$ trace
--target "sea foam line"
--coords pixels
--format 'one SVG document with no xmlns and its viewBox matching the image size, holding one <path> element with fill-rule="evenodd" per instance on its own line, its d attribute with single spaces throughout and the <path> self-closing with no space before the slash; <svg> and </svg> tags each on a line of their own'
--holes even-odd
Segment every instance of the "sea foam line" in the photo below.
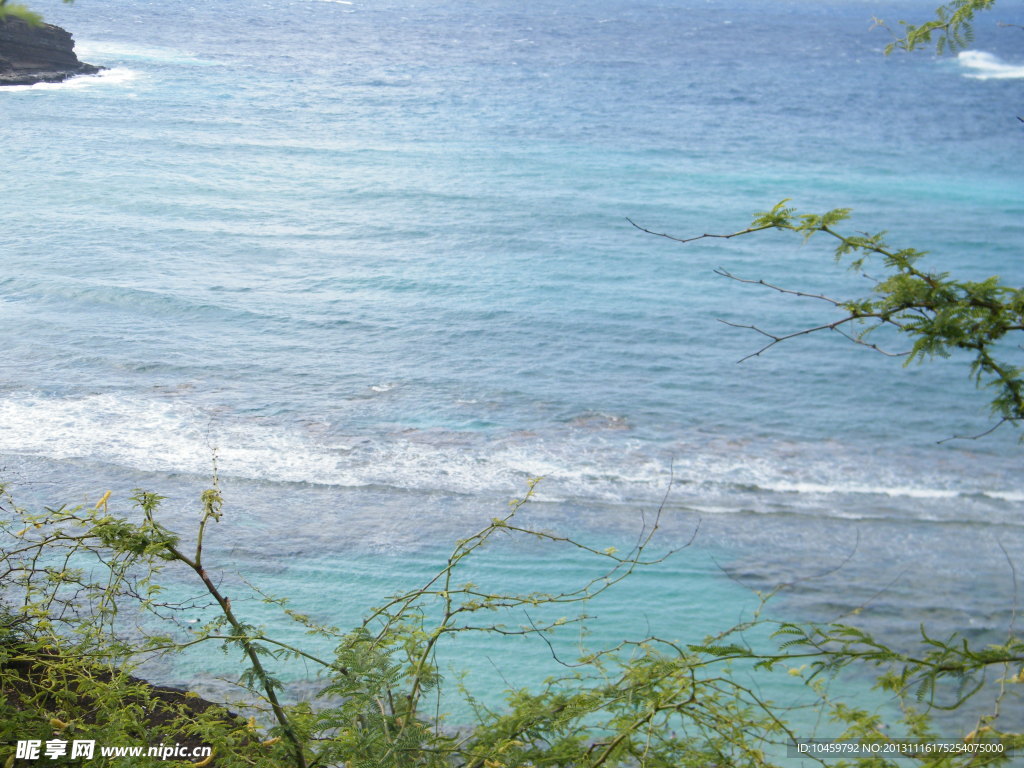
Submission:
<svg viewBox="0 0 1024 768">
<path fill-rule="evenodd" d="M 891 497 L 902 497 L 918 499 L 953 499 L 970 492 L 948 489 L 924 488 L 909 486 L 874 486 L 855 483 L 841 484 L 822 484 L 806 482 L 802 483 L 769 483 L 762 487 L 766 490 L 783 493 L 814 494 L 838 494 L 879 495 Z M 978 492 L 982 495 L 991 495 L 985 492 Z"/>
<path fill-rule="evenodd" d="M 543 441 L 481 446 L 469 443 L 473 438 L 447 433 L 441 436 L 393 434 L 339 437 L 326 441 L 299 426 L 289 428 L 199 410 L 177 399 L 148 399 L 99 394 L 76 398 L 14 397 L 0 400 L 0 452 L 38 456 L 59 460 L 92 459 L 145 471 L 209 474 L 215 450 L 221 475 L 275 482 L 296 482 L 343 487 L 380 487 L 472 494 L 496 491 L 513 494 L 521 492 L 530 476 L 547 475 L 562 492 L 589 488 L 588 497 L 618 500 L 623 484 L 663 490 L 669 474 L 660 461 L 635 460 L 612 476 L 600 457 L 587 457 L 583 451 L 546 451 Z M 572 467 L 567 470 L 568 456 L 573 456 Z"/>
<path fill-rule="evenodd" d="M 124 85 L 137 79 L 139 73 L 134 70 L 124 67 L 115 67 L 103 70 L 93 75 L 78 75 L 58 83 L 38 83 L 30 85 L 16 85 L 0 88 L 0 92 L 19 92 L 57 90 L 74 90 L 101 85 Z"/>
<path fill-rule="evenodd" d="M 809 445 L 786 458 L 768 446 L 742 452 L 734 447 L 677 445 L 673 451 L 633 438 L 623 431 L 589 427 L 563 428 L 541 435 L 510 433 L 497 435 L 436 431 L 338 435 L 325 425 L 283 425 L 196 407 L 179 398 L 108 394 L 63 398 L 21 394 L 0 399 L 0 452 L 60 460 L 91 459 L 138 470 L 209 475 L 215 450 L 221 475 L 247 479 L 344 487 L 376 487 L 473 495 L 520 493 L 530 477 L 544 476 L 537 498 L 545 501 L 590 500 L 613 503 L 660 500 L 674 478 L 673 498 L 687 503 L 746 504 L 771 493 L 794 497 L 786 502 L 829 507 L 828 498 L 869 495 L 937 502 L 974 496 L 1009 502 L 1024 501 L 1022 489 L 974 487 L 953 478 L 949 486 L 932 476 L 894 475 L 878 465 L 865 466 L 855 455 L 842 464 Z"/>
<path fill-rule="evenodd" d="M 988 52 L 972 50 L 959 52 L 957 57 L 958 63 L 962 66 L 975 72 L 965 73 L 966 77 L 982 80 L 997 79 L 1015 79 L 1024 78 L 1024 66 L 1005 63 L 996 56 Z"/>
</svg>

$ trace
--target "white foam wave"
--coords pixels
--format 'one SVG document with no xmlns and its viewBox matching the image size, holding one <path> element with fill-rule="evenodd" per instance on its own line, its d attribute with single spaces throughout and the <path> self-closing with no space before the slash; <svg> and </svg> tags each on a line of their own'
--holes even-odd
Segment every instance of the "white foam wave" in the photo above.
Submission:
<svg viewBox="0 0 1024 768">
<path fill-rule="evenodd" d="M 909 486 L 896 487 L 876 486 L 854 483 L 837 484 L 839 485 L 802 482 L 796 483 L 776 482 L 761 486 L 767 490 L 784 493 L 817 494 L 856 494 L 879 495 L 891 497 L 904 497 L 918 499 L 950 499 L 960 497 L 963 493 L 958 490 L 913 487 Z"/>
<path fill-rule="evenodd" d="M 1024 492 L 1008 491 L 983 491 L 982 495 L 995 499 L 1016 503 L 1024 502 Z"/>
<path fill-rule="evenodd" d="M 1005 63 L 993 54 L 982 51 L 968 50 L 959 53 L 957 58 L 959 65 L 973 71 L 965 74 L 969 78 L 982 80 L 997 79 L 1013 79 L 1024 78 L 1024 65 L 1017 65 Z"/>
<path fill-rule="evenodd" d="M 134 399 L 107 394 L 63 399 L 24 397 L 0 400 L 0 452 L 40 456 L 60 460 L 91 458 L 145 471 L 209 474 L 214 447 L 222 475 L 282 482 L 303 482 L 349 487 L 376 486 L 472 494 L 484 491 L 521 492 L 529 476 L 548 475 L 562 494 L 592 484 L 590 495 L 616 500 L 622 492 L 613 486 L 637 483 L 665 487 L 666 468 L 656 461 L 629 474 L 610 475 L 598 460 L 580 456 L 569 469 L 559 455 L 545 450 L 542 442 L 523 443 L 515 441 L 477 452 L 459 434 L 392 434 L 371 438 L 356 436 L 319 441 L 316 429 L 286 429 L 196 409 L 177 399 Z"/>
<path fill-rule="evenodd" d="M 214 448 L 222 475 L 274 482 L 296 482 L 343 487 L 377 487 L 473 495 L 517 495 L 530 477 L 545 476 L 537 498 L 548 501 L 591 500 L 612 503 L 659 502 L 674 477 L 673 501 L 706 509 L 797 507 L 820 510 L 851 506 L 850 512 L 879 503 L 870 497 L 903 499 L 915 509 L 945 504 L 953 514 L 973 497 L 1013 503 L 1024 501 L 1024 489 L 1002 486 L 998 479 L 974 481 L 969 470 L 955 477 L 946 471 L 913 475 L 891 471 L 886 463 L 830 451 L 829 446 L 746 446 L 724 441 L 655 447 L 622 431 L 568 426 L 548 434 L 513 432 L 499 436 L 437 430 L 405 431 L 370 435 L 340 434 L 324 421 L 284 426 L 220 410 L 203 410 L 178 397 L 101 394 L 72 398 L 14 395 L 0 400 L 0 452 L 61 460 L 93 459 L 138 470 L 209 475 Z"/>
<path fill-rule="evenodd" d="M 39 83 L 31 85 L 25 85 L 7 86 L 1 89 L 2 92 L 18 92 L 48 90 L 73 90 L 102 85 L 113 86 L 125 85 L 139 77 L 137 72 L 125 67 L 114 67 L 101 71 L 94 75 L 80 75 L 58 83 Z"/>
</svg>

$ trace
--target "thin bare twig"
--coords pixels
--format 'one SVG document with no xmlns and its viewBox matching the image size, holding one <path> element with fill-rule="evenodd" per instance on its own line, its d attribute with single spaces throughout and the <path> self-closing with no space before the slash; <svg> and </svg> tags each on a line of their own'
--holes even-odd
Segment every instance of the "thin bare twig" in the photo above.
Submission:
<svg viewBox="0 0 1024 768">
<path fill-rule="evenodd" d="M 840 325 L 859 318 L 847 317 L 831 323 L 813 327 L 780 336 L 770 333 L 754 325 L 739 324 L 718 318 L 718 321 L 730 327 L 752 330 L 773 340 L 756 351 L 739 359 L 736 363 L 742 363 L 751 358 L 759 356 L 777 344 L 797 337 L 825 330 L 835 330 Z"/>
<path fill-rule="evenodd" d="M 717 267 L 712 271 L 716 274 L 741 283 L 759 285 L 763 286 L 784 294 L 807 298 L 812 298 L 824 301 L 838 307 L 843 307 L 844 303 L 838 300 L 825 295 L 815 294 L 784 288 L 768 282 L 762 279 L 753 279 L 743 278 L 736 275 L 721 267 Z"/>
<path fill-rule="evenodd" d="M 719 239 L 727 239 L 773 228 L 773 226 L 766 226 L 751 228 L 729 234 L 714 234 L 706 233 L 701 235 L 688 238 L 681 238 L 665 233 L 654 232 L 639 225 L 626 216 L 626 221 L 636 228 L 646 233 L 664 238 L 681 243 L 687 243 L 704 239 L 712 238 Z"/>
<path fill-rule="evenodd" d="M 937 441 L 937 444 L 942 444 L 952 440 L 975 440 L 983 438 L 991 434 L 1000 428 L 1004 424 L 1013 420 L 1005 416 L 989 429 L 975 435 L 954 435 Z"/>
<path fill-rule="evenodd" d="M 851 321 L 873 319 L 878 321 L 878 325 L 887 324 L 902 328 L 901 324 L 888 317 L 872 314 L 850 314 L 833 322 L 783 335 L 772 334 L 754 325 L 739 324 L 724 320 L 718 320 L 728 326 L 752 330 L 771 339 L 772 342 L 737 361 L 742 363 L 749 358 L 759 356 L 777 343 L 801 336 L 825 330 L 835 331 L 851 342 L 868 348 L 889 357 L 906 357 L 910 352 L 891 352 L 880 347 L 876 344 L 866 341 L 861 337 L 847 333 L 839 327 Z M 845 303 L 828 296 L 790 289 L 770 283 L 762 279 L 746 279 L 738 276 L 720 267 L 713 270 L 716 274 L 741 283 L 762 286 L 783 294 L 823 301 L 837 308 L 846 308 Z"/>
<path fill-rule="evenodd" d="M 1016 567 L 1004 544 L 1001 540 L 997 539 L 996 542 L 1003 553 L 1008 565 L 1010 569 L 1013 586 L 1013 600 L 1009 625 L 1009 635 L 1011 639 L 1015 636 L 1016 632 L 1015 626 L 1019 608 L 1019 582 Z"/>
</svg>

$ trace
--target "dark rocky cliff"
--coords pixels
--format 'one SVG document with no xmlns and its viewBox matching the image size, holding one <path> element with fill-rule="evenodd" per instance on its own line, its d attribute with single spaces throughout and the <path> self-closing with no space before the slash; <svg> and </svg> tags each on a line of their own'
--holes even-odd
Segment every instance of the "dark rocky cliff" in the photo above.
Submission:
<svg viewBox="0 0 1024 768">
<path fill-rule="evenodd" d="M 60 82 L 72 76 L 82 74 L 95 74 L 103 68 L 80 62 L 74 52 L 74 42 L 70 33 L 59 27 L 47 24 L 32 26 L 17 18 L 8 16 L 0 19 L 0 86 L 33 84 L 41 82 Z"/>
</svg>

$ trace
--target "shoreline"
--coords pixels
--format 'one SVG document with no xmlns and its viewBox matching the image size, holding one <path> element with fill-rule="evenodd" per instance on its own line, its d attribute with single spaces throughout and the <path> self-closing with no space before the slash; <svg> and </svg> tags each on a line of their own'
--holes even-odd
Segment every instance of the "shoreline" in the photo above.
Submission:
<svg viewBox="0 0 1024 768">
<path fill-rule="evenodd" d="M 10 15 L 0 18 L 0 87 L 33 85 L 41 83 L 59 83 L 76 76 L 97 74 L 107 68 L 80 61 L 75 53 L 73 35 L 63 28 L 48 24 L 33 25 Z"/>
</svg>

